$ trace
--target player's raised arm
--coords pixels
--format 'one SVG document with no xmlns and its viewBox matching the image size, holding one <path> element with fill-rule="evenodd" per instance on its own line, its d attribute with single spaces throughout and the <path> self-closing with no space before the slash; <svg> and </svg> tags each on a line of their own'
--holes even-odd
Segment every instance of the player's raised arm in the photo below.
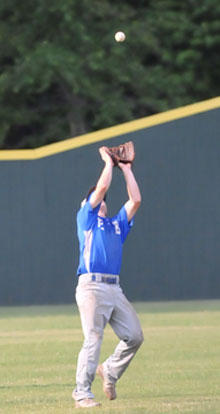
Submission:
<svg viewBox="0 0 220 414">
<path fill-rule="evenodd" d="M 107 192 L 112 180 L 112 170 L 114 165 L 112 159 L 108 153 L 106 147 L 105 148 L 104 146 L 99 148 L 100 155 L 104 162 L 105 162 L 105 166 L 104 167 L 100 177 L 96 185 L 95 191 L 93 193 L 90 200 L 90 205 L 91 203 L 92 208 L 95 208 L 103 199 L 106 193 Z"/>
<path fill-rule="evenodd" d="M 137 211 L 141 203 L 141 195 L 140 190 L 132 170 L 131 167 L 131 163 L 123 164 L 125 163 L 119 163 L 118 165 L 122 171 L 126 182 L 128 195 L 130 199 L 126 202 L 125 207 L 127 213 L 128 221 L 130 221 L 133 217 Z"/>
</svg>

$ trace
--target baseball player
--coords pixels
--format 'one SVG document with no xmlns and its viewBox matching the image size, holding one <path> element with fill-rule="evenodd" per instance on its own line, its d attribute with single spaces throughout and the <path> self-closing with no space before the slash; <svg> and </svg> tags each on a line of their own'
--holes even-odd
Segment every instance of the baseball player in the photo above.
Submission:
<svg viewBox="0 0 220 414">
<path fill-rule="evenodd" d="M 109 400 L 114 400 L 116 396 L 116 383 L 128 366 L 143 341 L 143 335 L 138 318 L 132 306 L 123 293 L 119 283 L 119 277 L 121 265 L 123 244 L 133 224 L 133 218 L 141 203 L 141 196 L 139 188 L 131 168 L 131 163 L 125 164 L 119 162 L 119 166 L 123 173 L 127 187 L 128 200 L 120 210 L 117 215 L 111 218 L 107 216 L 107 208 L 105 197 L 111 183 L 114 164 L 106 146 L 99 149 L 101 157 L 105 164 L 98 182 L 83 202 L 77 216 L 77 227 L 80 251 L 79 265 L 77 270 L 78 278 L 78 283 L 76 291 L 76 300 L 80 314 L 83 332 L 85 339 L 78 358 L 76 377 L 76 387 L 72 394 L 76 407 L 86 408 L 100 406 L 99 402 L 95 401 L 91 388 L 96 373 L 100 376 L 103 384 L 103 391 Z M 120 341 L 112 355 L 102 364 L 98 366 L 100 351 L 104 329 L 107 323 L 110 324 Z"/>
</svg>

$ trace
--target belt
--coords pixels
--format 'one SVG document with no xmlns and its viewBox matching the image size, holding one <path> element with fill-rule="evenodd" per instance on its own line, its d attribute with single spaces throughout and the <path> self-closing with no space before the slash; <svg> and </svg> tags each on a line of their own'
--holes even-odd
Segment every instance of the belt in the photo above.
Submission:
<svg viewBox="0 0 220 414">
<path fill-rule="evenodd" d="M 79 278 L 80 283 L 81 282 L 85 281 L 101 283 L 112 284 L 119 284 L 119 275 L 109 275 L 98 273 L 88 273 L 84 274 L 81 274 Z"/>
</svg>

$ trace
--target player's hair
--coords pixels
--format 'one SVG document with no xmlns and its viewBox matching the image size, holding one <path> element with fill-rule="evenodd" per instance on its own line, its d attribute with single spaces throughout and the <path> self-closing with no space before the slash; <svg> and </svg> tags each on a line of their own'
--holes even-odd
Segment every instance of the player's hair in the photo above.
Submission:
<svg viewBox="0 0 220 414">
<path fill-rule="evenodd" d="M 88 192 L 86 197 L 86 201 L 88 201 L 90 195 L 96 188 L 96 186 L 92 186 L 92 188 L 91 186 Z M 105 202 L 106 200 L 106 193 L 103 199 Z"/>
</svg>

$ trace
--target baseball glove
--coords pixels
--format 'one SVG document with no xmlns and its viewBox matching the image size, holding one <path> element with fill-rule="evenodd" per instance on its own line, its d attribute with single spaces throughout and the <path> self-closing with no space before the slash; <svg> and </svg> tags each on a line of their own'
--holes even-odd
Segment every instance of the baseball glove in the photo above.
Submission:
<svg viewBox="0 0 220 414">
<path fill-rule="evenodd" d="M 132 141 L 130 141 L 115 147 L 108 147 L 108 152 L 112 159 L 114 163 L 114 166 L 118 166 L 118 164 L 119 162 L 124 163 L 132 163 L 135 157 L 135 154 L 134 145 Z"/>
</svg>

